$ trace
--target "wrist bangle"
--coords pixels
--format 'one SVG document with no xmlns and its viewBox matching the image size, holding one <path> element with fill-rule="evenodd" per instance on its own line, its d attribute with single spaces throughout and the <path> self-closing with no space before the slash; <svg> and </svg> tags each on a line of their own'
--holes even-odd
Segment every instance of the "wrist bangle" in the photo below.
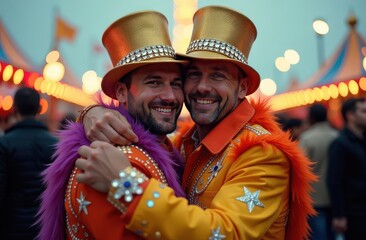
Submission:
<svg viewBox="0 0 366 240">
<path fill-rule="evenodd" d="M 133 195 L 140 195 L 143 193 L 143 189 L 140 185 L 147 180 L 147 177 L 136 169 L 132 167 L 128 167 L 119 172 L 119 178 L 112 181 L 110 191 L 112 195 L 113 193 L 113 198 L 116 200 L 123 198 L 125 202 L 131 202 L 133 199 Z"/>
<path fill-rule="evenodd" d="M 138 195 L 143 194 L 143 188 L 139 185 L 147 180 L 147 177 L 136 169 L 132 167 L 127 167 L 119 173 L 119 178 L 112 181 L 111 184 L 110 191 L 109 189 L 107 200 L 123 214 L 127 211 L 127 207 L 120 200 L 123 196 L 125 202 L 131 202 L 133 199 L 133 194 Z"/>
<path fill-rule="evenodd" d="M 88 111 L 95 107 L 101 106 L 97 104 L 93 104 L 95 105 L 90 105 L 86 107 L 80 111 L 80 115 L 77 117 L 76 122 L 84 124 L 83 123 L 84 118 Z"/>
</svg>

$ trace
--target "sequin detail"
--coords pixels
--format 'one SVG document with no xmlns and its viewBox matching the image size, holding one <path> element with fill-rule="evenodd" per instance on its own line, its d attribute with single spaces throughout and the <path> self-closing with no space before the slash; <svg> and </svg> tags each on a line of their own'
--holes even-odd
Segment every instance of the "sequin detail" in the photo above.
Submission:
<svg viewBox="0 0 366 240">
<path fill-rule="evenodd" d="M 191 52 L 204 50 L 219 53 L 226 56 L 230 58 L 241 62 L 248 65 L 248 61 L 246 56 L 238 49 L 234 46 L 228 43 L 219 40 L 213 39 L 198 39 L 191 42 L 187 50 L 187 54 Z"/>
<path fill-rule="evenodd" d="M 134 168 L 128 167 L 127 168 L 119 173 L 119 177 L 118 179 L 114 179 L 111 183 L 112 187 L 116 189 L 114 193 L 113 194 L 114 199 L 120 199 L 122 196 L 126 202 L 130 202 L 133 200 L 133 196 L 134 194 L 141 195 L 143 192 L 143 188 L 139 185 L 141 184 L 145 181 L 147 180 L 146 176 Z"/>
<path fill-rule="evenodd" d="M 244 196 L 241 196 L 235 199 L 238 200 L 247 204 L 248 210 L 251 213 L 254 207 L 257 206 L 264 208 L 264 206 L 258 198 L 259 198 L 260 190 L 258 190 L 253 193 L 251 193 L 244 185 Z"/>
<path fill-rule="evenodd" d="M 209 240 L 218 240 L 225 239 L 226 237 L 226 236 L 220 233 L 220 227 L 219 227 L 215 230 L 211 230 L 212 234 L 213 235 L 209 237 Z"/>
<path fill-rule="evenodd" d="M 79 215 L 82 211 L 83 212 L 87 215 L 88 215 L 87 207 L 91 204 L 91 202 L 86 200 L 86 195 L 85 197 L 81 191 L 80 196 L 78 199 L 76 199 L 79 204 Z"/>
<path fill-rule="evenodd" d="M 117 67 L 130 63 L 138 62 L 144 60 L 161 57 L 168 57 L 175 58 L 176 55 L 174 50 L 171 46 L 165 45 L 152 45 L 154 46 L 149 46 L 133 51 L 128 54 L 118 62 L 115 66 L 116 67 Z"/>
</svg>

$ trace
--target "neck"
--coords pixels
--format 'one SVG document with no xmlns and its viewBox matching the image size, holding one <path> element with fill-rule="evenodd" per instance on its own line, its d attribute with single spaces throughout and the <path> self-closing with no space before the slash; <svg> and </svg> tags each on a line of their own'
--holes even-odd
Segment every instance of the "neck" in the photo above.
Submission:
<svg viewBox="0 0 366 240">
<path fill-rule="evenodd" d="M 21 121 L 29 119 L 34 119 L 35 117 L 36 116 L 32 116 L 26 115 L 28 116 L 23 116 L 17 113 L 15 116 L 15 117 L 17 121 Z"/>
<path fill-rule="evenodd" d="M 364 129 L 361 128 L 355 125 L 356 124 L 349 123 L 348 125 L 347 123 L 347 127 L 359 138 L 362 139 L 364 138 L 363 131 Z"/>
<path fill-rule="evenodd" d="M 198 137 L 200 142 L 205 138 L 212 129 L 212 127 L 208 125 L 201 126 L 197 125 L 197 131 Z"/>
</svg>

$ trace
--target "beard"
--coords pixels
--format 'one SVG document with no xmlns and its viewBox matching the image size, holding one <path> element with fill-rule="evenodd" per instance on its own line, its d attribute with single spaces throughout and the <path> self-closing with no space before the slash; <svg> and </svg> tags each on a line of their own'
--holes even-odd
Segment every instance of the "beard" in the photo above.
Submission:
<svg viewBox="0 0 366 240">
<path fill-rule="evenodd" d="M 187 108 L 190 113 L 191 117 L 196 124 L 201 125 L 210 125 L 214 123 L 218 120 L 221 111 L 221 107 L 218 105 L 216 109 L 205 110 L 201 109 L 196 109 L 193 105 L 196 103 L 192 103 L 198 98 L 209 98 L 215 100 L 218 104 L 219 103 L 223 100 L 220 96 L 209 94 L 205 94 L 195 93 L 193 94 L 189 94 L 185 101 L 186 105 Z"/>
<path fill-rule="evenodd" d="M 224 118 L 231 112 L 235 109 L 238 104 L 238 99 L 234 98 L 231 104 L 233 106 L 227 107 L 229 100 L 223 100 L 222 96 L 211 94 L 192 93 L 188 95 L 185 100 L 186 106 L 190 113 L 191 117 L 196 124 L 203 126 L 214 126 Z M 212 99 L 217 102 L 217 106 L 215 109 L 205 110 L 199 109 L 195 109 L 193 101 L 199 98 L 205 98 Z M 238 89 L 236 89 L 233 94 L 237 97 Z"/>
<path fill-rule="evenodd" d="M 169 103 L 161 101 L 153 103 L 160 106 L 170 106 L 177 110 L 175 118 L 169 117 L 164 117 L 160 120 L 157 120 L 149 109 L 144 108 L 144 105 L 138 106 L 133 96 L 128 92 L 128 112 L 139 122 L 144 126 L 144 128 L 153 134 L 158 135 L 164 135 L 168 134 L 172 132 L 176 129 L 177 120 L 180 112 L 178 103 Z"/>
<path fill-rule="evenodd" d="M 158 121 L 153 117 L 151 113 L 149 114 L 139 114 L 135 116 L 138 121 L 144 126 L 144 128 L 153 134 L 158 135 L 164 135 L 168 134 L 172 132 L 176 129 L 176 125 L 177 117 L 172 122 L 171 118 L 164 118 L 163 121 Z"/>
</svg>

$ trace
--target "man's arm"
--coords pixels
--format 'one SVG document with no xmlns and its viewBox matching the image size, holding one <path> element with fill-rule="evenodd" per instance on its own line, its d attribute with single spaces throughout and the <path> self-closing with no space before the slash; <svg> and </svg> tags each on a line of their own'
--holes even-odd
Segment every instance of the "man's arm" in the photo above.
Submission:
<svg viewBox="0 0 366 240">
<path fill-rule="evenodd" d="M 6 149 L 3 145 L 1 141 L 0 143 L 0 216 L 4 216 L 5 206 L 5 199 L 7 195 L 7 172 L 8 170 L 7 169 L 5 155 L 6 157 Z M 4 217 L 2 217 L 0 221 L 0 223 L 2 223 L 4 219 Z M 1 227 L 0 229 L 1 231 Z"/>
<path fill-rule="evenodd" d="M 288 201 L 289 173 L 289 164 L 282 152 L 274 148 L 254 147 L 235 160 L 228 173 L 223 184 L 218 192 L 210 193 L 215 195 L 211 205 L 206 210 L 194 205 L 189 205 L 186 199 L 176 197 L 172 189 L 162 184 L 154 179 L 150 179 L 144 187 L 144 192 L 139 199 L 134 198 L 132 202 L 135 207 L 128 207 L 126 213 L 121 215 L 128 221 L 126 228 L 133 232 L 139 232 L 148 238 L 159 235 L 163 238 L 170 239 L 186 239 L 187 235 L 194 239 L 207 239 L 214 236 L 215 232 L 225 236 L 225 239 L 258 239 L 262 237 L 274 221 L 281 215 L 282 222 L 277 223 L 278 231 L 284 233 L 286 214 L 282 212 L 284 202 Z M 262 203 L 256 202 L 251 209 L 245 201 L 245 187 L 253 194 L 259 189 L 258 199 Z M 110 180 L 109 171 L 105 171 L 103 182 L 107 184 Z M 108 164 L 105 159 L 100 158 L 93 162 L 99 161 Z M 120 165 L 113 163 L 114 168 L 122 169 Z M 116 171 L 112 171 L 113 176 L 117 176 Z M 121 197 L 122 204 L 127 205 Z M 237 199 L 243 196 L 242 201 Z"/>
<path fill-rule="evenodd" d="M 128 145 L 132 143 L 138 142 L 138 138 L 132 129 L 125 117 L 115 110 L 106 108 L 102 106 L 94 106 L 85 108 L 79 117 L 79 121 L 84 125 L 85 134 L 90 141 L 95 141 L 97 140 L 120 145 Z"/>
<path fill-rule="evenodd" d="M 84 183 L 90 186 L 99 191 L 104 192 L 108 192 L 110 186 L 110 182 L 114 179 L 118 177 L 119 171 L 131 165 L 130 161 L 125 157 L 120 156 L 125 156 L 122 152 L 115 147 L 110 144 L 103 142 L 99 141 L 95 141 L 89 146 L 84 146 L 80 147 L 78 152 L 81 157 L 76 160 L 75 165 L 78 169 L 82 169 L 84 171 L 76 175 L 76 180 L 81 183 Z"/>
<path fill-rule="evenodd" d="M 331 145 L 329 149 L 329 161 L 327 177 L 327 183 L 332 207 L 332 211 L 333 215 L 332 225 L 335 231 L 339 232 L 343 232 L 347 230 L 347 222 L 345 209 L 344 202 L 344 193 L 343 184 L 345 180 L 345 175 L 344 171 L 346 168 L 346 163 L 347 157 L 346 148 L 336 139 Z"/>
<path fill-rule="evenodd" d="M 90 184 L 93 188 L 85 184 L 79 183 L 75 180 L 75 174 L 73 172 L 69 181 L 69 185 L 66 192 L 66 197 L 65 206 L 68 219 L 66 222 L 68 232 L 71 237 L 80 239 L 88 235 L 93 238 L 98 239 L 139 239 L 135 233 L 125 230 L 124 225 L 126 224 L 119 211 L 115 211 L 115 207 L 106 200 L 107 195 L 94 189 L 101 190 L 101 185 L 94 181 Z M 90 147 L 86 146 L 81 147 L 78 152 L 88 160 L 79 158 L 78 162 L 83 168 L 88 169 L 92 168 L 94 171 L 87 171 L 85 175 L 81 170 L 74 169 L 76 176 L 82 179 L 90 179 L 88 173 L 95 171 L 113 170 L 111 169 L 101 169 L 87 163 L 93 161 L 98 157 L 102 157 L 106 159 L 112 158 L 130 165 L 127 160 L 125 154 L 110 144 L 96 141 L 92 143 Z M 75 232 L 75 226 L 82 226 Z"/>
</svg>

